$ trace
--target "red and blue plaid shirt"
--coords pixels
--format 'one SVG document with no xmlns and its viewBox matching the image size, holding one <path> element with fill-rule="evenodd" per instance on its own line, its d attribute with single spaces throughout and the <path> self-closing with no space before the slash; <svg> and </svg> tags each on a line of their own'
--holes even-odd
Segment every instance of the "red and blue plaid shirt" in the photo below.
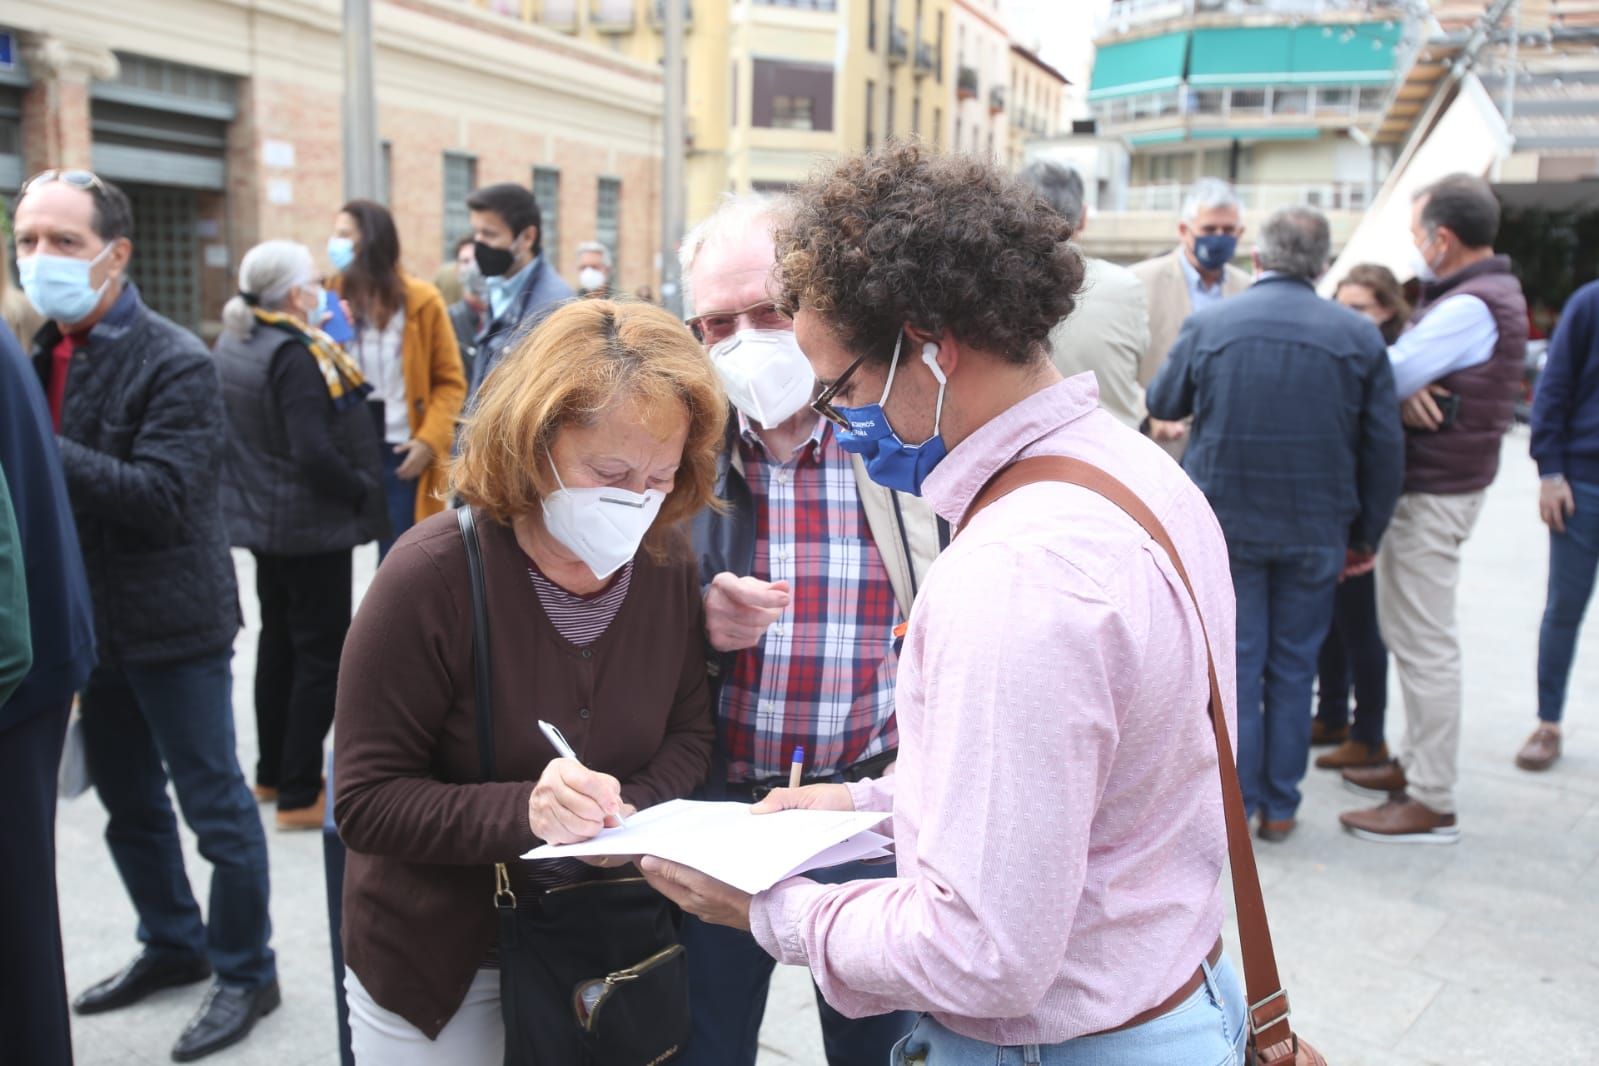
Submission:
<svg viewBox="0 0 1599 1066">
<path fill-rule="evenodd" d="M 893 632 L 900 613 L 885 565 L 871 536 L 849 457 L 837 444 L 825 419 L 786 462 L 776 462 L 742 414 L 740 447 L 747 483 L 757 504 L 753 575 L 764 580 L 790 582 L 791 605 L 755 647 L 738 653 L 721 693 L 720 720 L 729 781 L 741 782 L 788 776 L 794 747 L 804 746 L 806 776 L 839 771 L 898 746 L 893 703 L 897 665 Z"/>
</svg>

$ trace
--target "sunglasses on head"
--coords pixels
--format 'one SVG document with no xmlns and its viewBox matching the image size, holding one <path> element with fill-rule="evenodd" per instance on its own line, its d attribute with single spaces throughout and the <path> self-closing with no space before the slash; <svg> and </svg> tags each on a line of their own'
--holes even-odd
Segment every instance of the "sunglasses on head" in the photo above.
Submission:
<svg viewBox="0 0 1599 1066">
<path fill-rule="evenodd" d="M 103 195 L 107 192 L 104 182 L 91 171 L 79 169 L 56 169 L 52 168 L 40 172 L 23 183 L 18 194 L 19 198 L 35 186 L 58 182 L 83 191 L 96 191 Z"/>
</svg>

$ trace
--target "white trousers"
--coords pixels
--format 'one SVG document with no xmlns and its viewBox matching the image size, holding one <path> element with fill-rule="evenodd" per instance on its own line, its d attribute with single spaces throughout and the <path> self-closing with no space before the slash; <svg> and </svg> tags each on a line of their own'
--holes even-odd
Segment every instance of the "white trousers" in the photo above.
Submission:
<svg viewBox="0 0 1599 1066">
<path fill-rule="evenodd" d="M 460 1007 L 434 1041 L 402 1017 L 376 1004 L 353 971 L 347 967 L 344 980 L 347 996 L 354 1057 L 358 1066 L 501 1066 L 504 1059 L 505 1034 L 500 1009 L 500 975 L 497 969 L 479 969 Z"/>
<path fill-rule="evenodd" d="M 1411 796 L 1437 813 L 1454 814 L 1463 694 L 1462 659 L 1455 615 L 1462 547 L 1474 528 L 1486 495 L 1481 491 L 1460 495 L 1402 494 L 1377 558 L 1377 600 L 1381 633 L 1396 662 L 1405 706 L 1405 739 L 1400 757 Z"/>
</svg>

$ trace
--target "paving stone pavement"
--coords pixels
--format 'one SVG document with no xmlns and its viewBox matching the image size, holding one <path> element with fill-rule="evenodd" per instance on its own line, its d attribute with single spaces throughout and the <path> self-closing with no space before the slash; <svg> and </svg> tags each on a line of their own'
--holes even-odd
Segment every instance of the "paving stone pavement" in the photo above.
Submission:
<svg viewBox="0 0 1599 1066">
<path fill-rule="evenodd" d="M 1506 442 L 1506 463 L 1467 549 L 1460 610 L 1467 665 L 1461 796 L 1462 842 L 1456 847 L 1391 847 L 1359 842 L 1340 833 L 1334 815 L 1359 803 L 1324 772 L 1310 771 L 1299 831 L 1285 845 L 1260 845 L 1262 869 L 1283 975 L 1292 993 L 1298 1026 L 1339 1066 L 1457 1066 L 1535 1061 L 1591 1062 L 1599 1043 L 1599 707 L 1599 625 L 1591 624 L 1582 639 L 1569 709 L 1565 757 L 1553 772 L 1535 776 L 1516 770 L 1510 758 L 1533 724 L 1535 647 L 1546 573 L 1547 537 L 1536 517 L 1536 476 L 1527 457 L 1524 431 Z M 319 835 L 269 831 L 273 870 L 273 918 L 285 1004 L 245 1044 L 213 1057 L 218 1066 L 337 1066 Z M 59 821 L 59 870 L 69 986 L 74 993 L 121 966 L 134 950 L 134 918 L 102 841 L 104 816 L 96 798 L 88 795 L 62 805 Z M 192 988 L 165 992 L 137 1008 L 74 1022 L 77 1062 L 89 1066 L 161 1064 L 201 994 Z M 823 1066 L 824 1058 L 808 974 L 783 967 L 774 982 L 761 1042 L 760 1066 Z M 235 705 L 241 763 L 252 770 L 255 745 L 250 695 L 256 620 L 250 559 L 238 558 L 247 622 L 235 659 Z M 190 877 L 203 899 L 209 873 L 186 832 Z M 1404 721 L 1396 686 L 1388 735 L 1397 740 Z M 374 554 L 358 553 L 358 574 L 370 576 Z"/>
</svg>

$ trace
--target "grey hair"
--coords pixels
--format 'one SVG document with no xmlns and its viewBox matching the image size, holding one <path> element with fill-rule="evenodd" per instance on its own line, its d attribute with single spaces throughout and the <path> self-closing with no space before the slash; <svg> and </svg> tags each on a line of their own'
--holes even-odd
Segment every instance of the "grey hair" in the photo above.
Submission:
<svg viewBox="0 0 1599 1066">
<path fill-rule="evenodd" d="M 224 330 L 238 337 L 249 337 L 257 323 L 251 306 L 245 300 L 242 294 L 251 294 L 256 300 L 256 305 L 265 310 L 280 310 L 295 288 L 311 284 L 318 280 L 315 263 L 310 251 L 303 245 L 289 240 L 271 240 L 255 246 L 242 259 L 239 270 L 239 293 L 227 301 L 221 314 Z"/>
<path fill-rule="evenodd" d="M 1190 188 L 1181 205 L 1180 219 L 1185 222 L 1191 222 L 1203 211 L 1229 207 L 1242 213 L 1242 204 L 1232 186 L 1221 179 L 1208 177 L 1199 179 Z"/>
<path fill-rule="evenodd" d="M 576 251 L 577 257 L 589 252 L 601 252 L 604 267 L 609 268 L 613 266 L 612 255 L 608 247 L 597 241 L 587 241 L 578 245 Z"/>
<path fill-rule="evenodd" d="M 1280 209 L 1272 214 L 1263 227 L 1256 248 L 1260 268 L 1313 281 L 1326 271 L 1331 257 L 1331 241 L 1328 220 L 1319 210 L 1306 206 L 1293 206 Z"/>
<path fill-rule="evenodd" d="M 757 225 L 764 225 L 769 232 L 775 232 L 784 211 L 784 201 L 766 194 L 727 195 L 713 212 L 687 234 L 678 249 L 683 305 L 688 316 L 698 311 L 693 302 L 691 282 L 692 269 L 699 255 L 707 245 L 750 232 Z"/>
<path fill-rule="evenodd" d="M 1085 191 L 1083 179 L 1075 169 L 1049 160 L 1035 160 L 1018 174 L 1019 179 L 1030 186 L 1076 229 L 1083 216 Z"/>
</svg>

